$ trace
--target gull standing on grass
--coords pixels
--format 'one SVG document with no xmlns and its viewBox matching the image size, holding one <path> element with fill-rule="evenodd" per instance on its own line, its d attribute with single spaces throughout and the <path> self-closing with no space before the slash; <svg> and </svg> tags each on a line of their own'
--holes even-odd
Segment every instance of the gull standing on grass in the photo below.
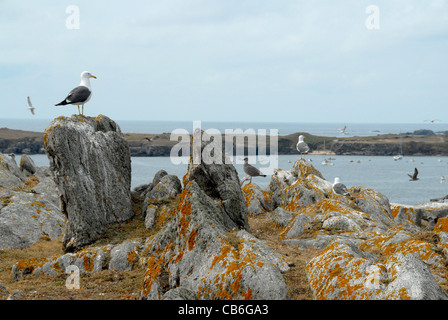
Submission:
<svg viewBox="0 0 448 320">
<path fill-rule="evenodd" d="M 302 154 L 305 153 L 306 155 L 310 149 L 308 145 L 304 142 L 304 136 L 300 134 L 298 142 L 296 146 L 296 147 L 302 158 Z"/>
<path fill-rule="evenodd" d="M 249 176 L 250 176 L 250 183 L 252 183 L 252 177 L 258 177 L 256 176 L 266 177 L 259 169 L 253 166 L 248 163 L 248 157 L 244 158 L 244 162 L 243 169 L 245 173 Z"/>
<path fill-rule="evenodd" d="M 66 98 L 55 106 L 71 104 L 73 105 L 77 105 L 79 114 L 83 115 L 84 109 L 84 104 L 90 100 L 92 94 L 92 90 L 90 84 L 90 78 L 98 78 L 87 71 L 81 72 L 81 82 L 79 86 L 70 91 Z M 82 112 L 80 112 L 79 106 L 82 105 Z"/>
</svg>

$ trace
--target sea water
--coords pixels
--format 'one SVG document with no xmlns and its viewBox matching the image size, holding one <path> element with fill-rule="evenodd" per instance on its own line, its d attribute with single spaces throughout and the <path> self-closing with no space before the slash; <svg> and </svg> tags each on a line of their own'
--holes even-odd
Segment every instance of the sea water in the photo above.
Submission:
<svg viewBox="0 0 448 320">
<path fill-rule="evenodd" d="M 418 157 L 405 157 L 401 160 L 395 161 L 392 157 L 384 156 L 349 156 L 307 155 L 305 159 L 321 172 L 325 179 L 331 182 L 337 177 L 349 188 L 355 186 L 361 186 L 373 189 L 387 196 L 392 203 L 399 203 L 413 205 L 428 202 L 433 198 L 443 197 L 448 194 L 448 180 L 442 180 L 443 175 L 448 178 L 448 157 L 430 157 L 426 156 Z M 174 165 L 168 157 L 131 157 L 132 175 L 131 188 L 151 182 L 156 172 L 162 169 L 179 177 L 181 181 L 187 170 L 187 164 Z M 299 156 L 295 155 L 279 155 L 278 160 L 278 167 L 284 170 L 290 169 Z M 48 166 L 49 162 L 46 155 L 31 155 L 37 166 Z M 268 187 L 271 178 L 269 174 L 266 178 L 260 177 L 255 177 L 252 182 L 263 188 Z M 240 179 L 246 176 L 243 170 L 243 164 L 234 164 Z M 417 181 L 410 181 L 408 174 L 413 174 L 414 168 L 418 168 L 419 173 Z M 253 164 L 262 170 L 266 170 L 267 166 L 260 164 Z M 329 159 L 331 156 L 330 165 L 323 163 L 324 159 Z"/>
</svg>

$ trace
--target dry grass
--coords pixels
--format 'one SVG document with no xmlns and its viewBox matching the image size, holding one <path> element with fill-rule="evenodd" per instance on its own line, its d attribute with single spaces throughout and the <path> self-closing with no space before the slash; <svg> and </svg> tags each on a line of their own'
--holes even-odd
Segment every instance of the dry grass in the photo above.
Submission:
<svg viewBox="0 0 448 320">
<path fill-rule="evenodd" d="M 11 266 L 18 260 L 63 254 L 62 249 L 62 239 L 51 241 L 41 240 L 28 248 L 22 250 L 18 249 L 0 251 L 0 283 L 5 286 L 10 293 L 20 291 L 20 299 L 29 300 L 106 300 L 129 299 L 137 299 L 139 287 L 143 280 L 144 274 L 144 270 L 139 268 L 131 271 L 121 271 L 119 272 L 106 270 L 96 273 L 86 274 L 84 273 L 80 275 L 80 282 L 81 288 L 78 290 L 71 290 L 66 288 L 67 274 L 62 274 L 58 276 L 45 276 L 35 277 L 33 274 L 25 275 L 18 281 L 12 280 L 10 276 Z"/>
<path fill-rule="evenodd" d="M 288 297 L 293 300 L 312 300 L 313 298 L 311 289 L 309 285 L 305 269 L 306 265 L 319 251 L 315 249 L 302 250 L 296 247 L 285 244 L 279 237 L 281 229 L 275 226 L 272 222 L 272 220 L 264 215 L 249 217 L 249 222 L 251 230 L 255 236 L 263 241 L 277 252 L 282 254 L 290 259 L 293 264 L 288 272 L 283 274 L 288 288 Z"/>
</svg>

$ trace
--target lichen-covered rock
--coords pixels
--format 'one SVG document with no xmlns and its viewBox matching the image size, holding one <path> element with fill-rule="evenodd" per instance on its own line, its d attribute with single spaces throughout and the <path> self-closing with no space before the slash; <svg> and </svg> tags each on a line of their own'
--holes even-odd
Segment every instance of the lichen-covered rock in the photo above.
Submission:
<svg viewBox="0 0 448 320">
<path fill-rule="evenodd" d="M 256 215 L 268 212 L 273 210 L 274 206 L 273 201 L 270 195 L 269 191 L 263 190 L 257 185 L 252 183 L 253 184 L 247 184 L 242 187 L 243 194 L 246 200 L 247 209 L 249 215 Z"/>
<path fill-rule="evenodd" d="M 97 239 L 109 224 L 124 222 L 133 216 L 130 191 L 131 169 L 130 154 L 128 144 L 116 123 L 107 117 L 101 115 L 95 118 L 76 115 L 70 118 L 60 117 L 53 120 L 45 132 L 44 141 L 54 179 L 58 187 L 62 211 L 68 218 L 68 225 L 63 241 L 63 247 L 66 252 L 77 250 Z"/>
<path fill-rule="evenodd" d="M 78 268 L 80 273 L 85 273 L 98 272 L 104 269 L 107 269 L 110 258 L 110 252 L 112 248 L 112 244 L 102 247 L 85 248 L 76 253 L 67 253 L 62 255 L 58 255 L 46 258 L 35 258 L 17 261 L 12 267 L 11 272 L 12 279 L 17 280 L 27 274 L 32 274 L 37 277 L 40 276 L 56 276 L 65 273 L 68 266 L 74 265 Z"/>
<path fill-rule="evenodd" d="M 448 216 L 448 203 L 443 203 L 432 202 L 430 203 L 424 203 L 416 205 L 391 204 L 391 212 L 394 219 L 396 223 L 401 225 L 405 228 L 412 232 L 416 232 L 420 231 L 420 227 L 429 230 L 433 230 L 436 223 L 438 219 Z"/>
<path fill-rule="evenodd" d="M 139 255 L 141 242 L 139 238 L 125 241 L 120 244 L 113 247 L 110 252 L 110 261 L 108 267 L 110 270 L 119 271 L 126 271 L 133 270 L 138 263 L 139 259 Z"/>
<path fill-rule="evenodd" d="M 194 292 L 190 290 L 183 287 L 175 287 L 177 288 L 171 289 L 164 294 L 162 300 L 197 300 L 197 298 Z"/>
<path fill-rule="evenodd" d="M 36 258 L 20 260 L 13 265 L 11 271 L 11 279 L 18 280 L 27 274 L 32 274 L 37 277 L 42 276 L 55 276 L 66 273 L 66 268 L 72 265 L 77 267 L 80 273 L 90 273 L 99 272 L 103 270 L 124 271 L 132 270 L 140 265 L 140 256 L 142 239 L 130 239 L 116 245 L 107 245 L 99 247 L 91 247 L 85 248 L 75 253 L 67 253 L 44 258 Z"/>
<path fill-rule="evenodd" d="M 399 253 L 391 256 L 386 262 L 386 268 L 389 272 L 389 276 L 392 281 L 388 284 L 383 296 L 387 299 L 400 299 L 423 300 L 448 300 L 448 295 L 439 285 L 436 281 L 433 275 L 426 264 L 415 254 L 403 254 Z"/>
<path fill-rule="evenodd" d="M 390 204 L 388 198 L 384 195 L 372 189 L 363 187 L 353 187 L 348 190 L 354 195 L 355 198 L 354 203 L 358 206 L 359 210 L 369 215 L 370 218 L 375 221 L 382 224 L 386 228 L 390 227 L 394 225 L 394 221 L 391 212 Z"/>
<path fill-rule="evenodd" d="M 0 248 L 25 248 L 36 242 L 43 237 L 48 237 L 53 240 L 59 237 L 65 229 L 66 220 L 58 205 L 45 197 L 44 195 L 25 192 L 15 192 L 7 196 L 7 204 L 0 209 Z"/>
<path fill-rule="evenodd" d="M 27 180 L 25 180 L 21 186 L 13 188 L 0 187 L 0 248 L 25 248 L 43 238 L 54 240 L 60 236 L 65 229 L 66 223 L 66 219 L 60 210 L 57 189 L 53 181 L 44 168 L 37 168 L 39 169 L 35 172 L 36 176 L 32 176 Z M 0 175 L 0 185 L 3 183 Z"/>
<path fill-rule="evenodd" d="M 145 226 L 148 230 L 149 229 L 153 228 L 156 222 L 156 218 L 157 218 L 156 214 L 158 209 L 157 206 L 150 204 L 146 206 L 145 217 Z"/>
<path fill-rule="evenodd" d="M 282 231 L 280 234 L 280 237 L 285 239 L 298 237 L 299 236 L 303 234 L 305 230 L 310 228 L 311 224 L 312 218 L 306 214 L 297 214 L 291 221 Z"/>
<path fill-rule="evenodd" d="M 166 200 L 175 198 L 179 194 L 180 194 L 182 190 L 182 186 L 180 181 L 178 177 L 174 175 L 164 175 L 157 184 L 153 186 L 151 190 L 147 193 L 145 201 L 149 202 L 152 200 Z"/>
<path fill-rule="evenodd" d="M 196 297 L 200 299 L 234 299 L 238 298 L 253 299 L 286 299 L 286 286 L 280 270 L 286 268 L 281 255 L 275 253 L 245 231 L 231 232 L 227 227 L 229 218 L 224 214 L 224 208 L 204 192 L 194 180 L 186 184 L 177 207 L 172 218 L 165 228 L 149 239 L 144 246 L 144 256 L 147 256 L 145 277 L 141 289 L 141 297 L 145 299 L 162 299 L 166 291 L 179 287 L 185 288 L 195 293 Z"/>
<path fill-rule="evenodd" d="M 314 257 L 307 265 L 306 270 L 315 299 L 338 300 L 363 300 L 370 299 L 374 300 L 395 299 L 448 299 L 448 295 L 437 283 L 426 265 L 416 256 L 411 253 L 391 255 L 384 263 L 380 263 L 374 254 L 359 249 L 353 242 L 347 241 L 334 241 L 321 253 Z"/>
<path fill-rule="evenodd" d="M 399 253 L 404 254 L 415 254 L 420 257 L 420 259 L 429 265 L 442 268 L 444 267 L 444 258 L 440 255 L 439 251 L 435 245 L 423 240 L 415 239 L 412 233 L 404 231 L 401 227 L 394 227 L 381 234 L 373 234 L 361 244 L 361 249 L 377 252 L 381 252 L 385 255 L 388 256 Z"/>
<path fill-rule="evenodd" d="M 32 175 L 36 173 L 37 169 L 37 167 L 31 157 L 25 154 L 21 156 L 20 165 L 20 170 L 26 175 Z"/>
<path fill-rule="evenodd" d="M 290 222 L 293 218 L 295 214 L 280 207 L 277 207 L 274 211 L 266 213 L 269 215 L 275 226 L 282 227 L 284 227 L 290 223 Z"/>
<path fill-rule="evenodd" d="M 272 175 L 269 187 L 275 207 L 283 207 L 287 210 L 292 211 L 297 211 L 301 208 L 312 204 L 326 197 L 329 190 L 330 190 L 321 173 L 310 164 L 302 159 L 298 159 L 290 170 L 277 170 L 274 175 Z"/>
</svg>

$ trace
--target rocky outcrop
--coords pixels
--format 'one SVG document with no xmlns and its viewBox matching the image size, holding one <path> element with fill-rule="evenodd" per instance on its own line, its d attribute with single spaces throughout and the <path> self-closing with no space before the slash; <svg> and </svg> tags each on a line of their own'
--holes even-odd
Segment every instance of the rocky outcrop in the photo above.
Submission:
<svg viewBox="0 0 448 320">
<path fill-rule="evenodd" d="M 64 250 L 68 252 L 77 250 L 97 239 L 109 224 L 124 222 L 133 216 L 131 207 L 130 186 L 131 174 L 130 155 L 127 143 L 117 124 L 107 117 L 101 115 L 95 118 L 74 115 L 70 118 L 60 117 L 53 120 L 45 132 L 44 141 L 54 179 L 58 187 L 62 211 L 68 218 L 67 229 L 63 241 Z"/>
<path fill-rule="evenodd" d="M 228 221 L 222 205 L 207 195 L 195 181 L 189 181 L 184 189 L 177 207 L 173 212 L 173 217 L 169 224 L 153 237 L 149 238 L 144 247 L 148 257 L 145 265 L 146 271 L 144 280 L 141 290 L 141 297 L 147 299 L 162 299 L 168 290 L 180 287 L 195 293 L 196 297 L 200 299 L 233 299 L 237 298 L 256 299 L 285 299 L 287 291 L 281 272 L 288 269 L 288 262 L 286 258 L 278 254 L 245 231 L 232 231 L 227 228 Z"/>
<path fill-rule="evenodd" d="M 442 230 L 443 220 L 446 215 L 446 204 L 429 204 L 417 206 L 391 205 L 386 196 L 366 187 L 353 187 L 349 189 L 350 197 L 336 195 L 331 190 L 331 184 L 325 181 L 321 174 L 311 171 L 310 165 L 298 160 L 291 170 L 280 170 L 272 177 L 270 189 L 278 207 L 271 216 L 274 221 L 279 221 L 282 216 L 286 225 L 278 224 L 283 228 L 279 237 L 290 246 L 297 246 L 303 250 L 310 248 L 323 249 L 307 265 L 306 269 L 309 282 L 315 299 L 448 299 L 446 291 L 440 287 L 437 279 L 446 280 L 441 278 L 439 270 L 445 270 L 447 236 Z M 421 234 L 428 231 L 428 221 L 442 221 L 439 225 L 434 224 L 431 229 L 440 234 Z M 288 212 L 292 213 L 292 218 L 288 218 Z"/>
<path fill-rule="evenodd" d="M 144 274 L 139 290 L 139 298 L 172 300 L 183 299 L 289 299 L 295 288 L 298 269 L 305 269 L 310 293 L 314 299 L 416 299 L 448 299 L 446 265 L 448 253 L 448 218 L 445 213 L 448 205 L 434 203 L 415 206 L 390 204 L 388 198 L 365 185 L 349 187 L 350 196 L 342 196 L 332 193 L 331 184 L 314 167 L 304 160 L 298 160 L 290 170 L 279 170 L 272 176 L 269 190 L 262 190 L 253 183 L 240 188 L 243 200 L 238 197 L 230 185 L 231 193 L 213 191 L 209 188 L 225 177 L 234 180 L 232 170 L 207 166 L 191 165 L 180 194 L 177 182 L 166 172 L 159 172 L 150 184 L 133 192 L 142 199 L 151 194 L 143 208 L 148 237 L 128 239 L 119 243 L 85 248 L 75 253 L 17 261 L 12 268 L 12 277 L 18 281 L 28 274 L 53 276 L 62 274 L 71 265 L 75 265 L 81 273 L 100 272 L 107 269 L 123 272 L 140 268 Z M 245 205 L 252 227 L 263 225 L 271 236 L 261 241 L 262 230 L 249 230 L 238 225 L 228 212 L 229 207 L 224 205 L 223 196 Z M 302 252 L 308 257 L 299 260 Z"/>
<path fill-rule="evenodd" d="M 269 192 L 261 189 L 258 185 L 254 184 L 247 184 L 242 187 L 243 194 L 246 200 L 246 204 L 249 215 L 256 215 L 269 212 L 274 209 L 274 203 Z"/>
<path fill-rule="evenodd" d="M 116 271 L 131 270 L 138 266 L 140 249 L 141 244 L 139 239 L 127 240 L 117 245 L 107 245 L 99 247 L 91 247 L 83 249 L 75 253 L 68 253 L 61 255 L 57 255 L 46 258 L 42 258 L 19 260 L 12 266 L 11 273 L 12 280 L 20 280 L 24 275 L 31 274 L 36 277 L 45 276 L 56 276 L 66 273 L 68 266 L 75 266 L 80 274 L 99 272 L 103 270 L 112 270 Z"/>
<path fill-rule="evenodd" d="M 59 237 L 65 229 L 66 219 L 61 211 L 57 195 L 57 189 L 51 177 L 51 174 L 48 168 L 39 168 L 34 166 L 32 170 L 34 175 L 32 175 L 28 171 L 27 176 L 19 169 L 15 161 L 7 156 L 0 153 L 0 248 L 25 248 L 43 238 L 53 240 Z M 21 163 L 27 161 L 22 158 Z"/>
</svg>

